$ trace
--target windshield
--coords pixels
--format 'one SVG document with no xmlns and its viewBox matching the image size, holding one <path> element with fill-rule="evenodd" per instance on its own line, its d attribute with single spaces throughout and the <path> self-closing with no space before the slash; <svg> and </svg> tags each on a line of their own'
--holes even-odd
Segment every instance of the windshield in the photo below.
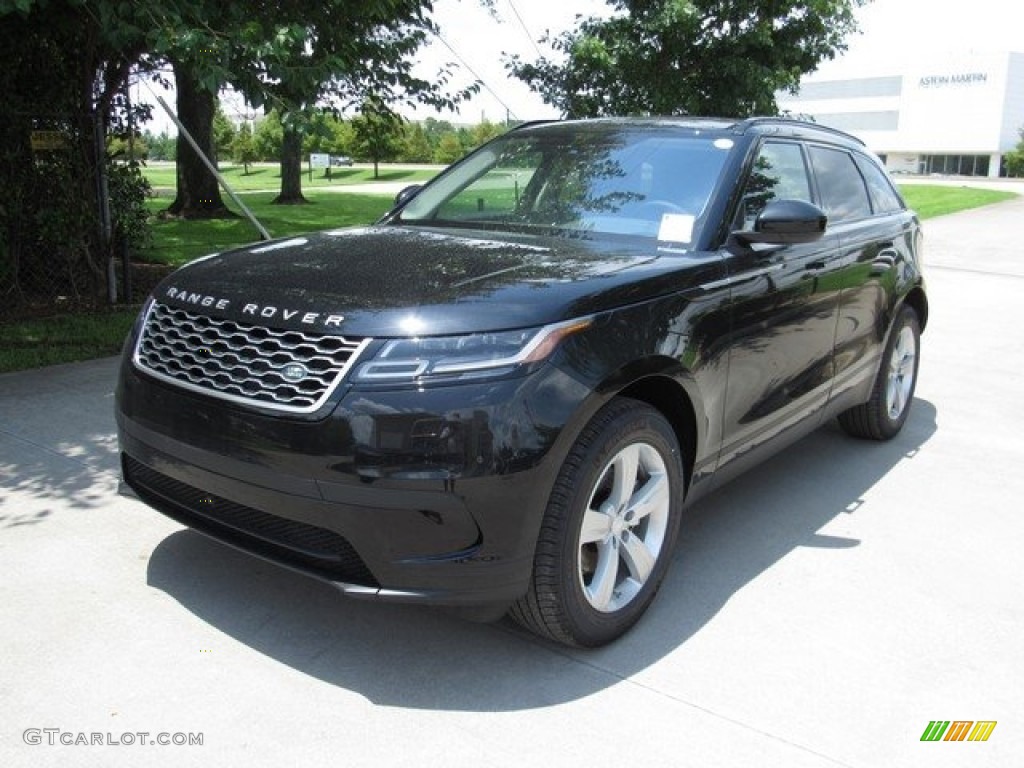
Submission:
<svg viewBox="0 0 1024 768">
<path fill-rule="evenodd" d="M 399 222 L 573 235 L 598 234 L 640 236 L 675 243 L 690 244 L 733 142 L 720 138 L 686 135 L 671 131 L 629 130 L 584 131 L 564 129 L 517 132 L 490 143 L 423 189 L 400 213 Z"/>
</svg>

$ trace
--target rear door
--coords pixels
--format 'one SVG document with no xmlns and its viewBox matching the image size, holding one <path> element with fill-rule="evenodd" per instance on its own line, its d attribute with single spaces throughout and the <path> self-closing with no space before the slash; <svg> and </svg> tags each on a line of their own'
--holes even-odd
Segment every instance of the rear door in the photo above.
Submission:
<svg viewBox="0 0 1024 768">
<path fill-rule="evenodd" d="M 839 237 L 839 256 L 835 277 L 842 290 L 836 334 L 835 379 L 832 397 L 837 398 L 849 394 L 854 402 L 866 397 L 876 374 L 901 272 L 913 252 L 916 225 L 883 170 L 869 158 L 845 149 L 812 144 L 808 150 L 822 205 L 829 217 L 829 229 Z"/>
</svg>

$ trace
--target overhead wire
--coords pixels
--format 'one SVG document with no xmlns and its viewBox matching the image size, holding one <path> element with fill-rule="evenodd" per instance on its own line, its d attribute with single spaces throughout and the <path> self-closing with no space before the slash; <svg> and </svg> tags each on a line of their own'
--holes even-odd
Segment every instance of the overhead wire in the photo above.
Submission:
<svg viewBox="0 0 1024 768">
<path fill-rule="evenodd" d="M 432 32 L 481 85 L 487 92 L 491 94 L 506 111 L 509 116 L 518 121 L 519 117 L 508 105 L 486 82 L 468 63 L 438 31 Z"/>
<path fill-rule="evenodd" d="M 513 0 L 507 0 L 508 4 L 510 7 L 524 33 L 530 42 L 537 55 L 538 59 L 544 58 L 534 38 L 528 29 Z"/>
</svg>

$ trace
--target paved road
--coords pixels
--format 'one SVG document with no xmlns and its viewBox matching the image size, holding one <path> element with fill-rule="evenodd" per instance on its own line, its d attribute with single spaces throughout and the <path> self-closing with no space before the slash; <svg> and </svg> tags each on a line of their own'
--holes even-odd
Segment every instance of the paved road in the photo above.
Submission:
<svg viewBox="0 0 1024 768">
<path fill-rule="evenodd" d="M 646 766 L 868 767 L 1019 766 L 1024 750 L 1024 602 L 1021 598 L 1024 543 L 1024 397 L 1024 349 L 1020 313 L 1024 288 L 1018 232 L 1024 217 L 1024 200 L 936 220 L 927 227 L 933 316 L 926 335 L 918 398 L 904 434 L 889 445 L 860 444 L 827 427 L 702 503 L 690 516 L 665 588 L 641 626 L 617 644 L 597 652 L 570 652 L 530 638 L 508 624 L 473 625 L 430 610 L 366 604 L 344 599 L 330 588 L 223 548 L 116 494 L 117 456 L 111 411 L 115 362 L 110 359 L 0 377 L 0 764 L 6 766 L 307 765 L 327 759 L 341 766 Z M 933 719 L 999 721 L 986 743 L 921 743 L 921 734 Z M 142 740 L 143 744 L 74 746 L 23 743 L 25 730 L 58 728 L 64 739 Z M 160 733 L 202 734 L 203 746 L 150 745 Z"/>
</svg>

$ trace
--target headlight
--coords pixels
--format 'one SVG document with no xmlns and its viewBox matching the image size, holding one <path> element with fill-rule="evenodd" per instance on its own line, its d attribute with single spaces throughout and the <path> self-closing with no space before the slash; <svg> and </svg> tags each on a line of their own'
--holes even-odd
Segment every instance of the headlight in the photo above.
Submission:
<svg viewBox="0 0 1024 768">
<path fill-rule="evenodd" d="M 563 338 L 588 327 L 592 321 L 590 317 L 536 328 L 455 336 L 396 339 L 388 341 L 372 359 L 357 367 L 353 380 L 362 383 L 425 383 L 446 380 L 464 380 L 495 377 L 510 373 L 518 367 L 546 360 Z"/>
</svg>

